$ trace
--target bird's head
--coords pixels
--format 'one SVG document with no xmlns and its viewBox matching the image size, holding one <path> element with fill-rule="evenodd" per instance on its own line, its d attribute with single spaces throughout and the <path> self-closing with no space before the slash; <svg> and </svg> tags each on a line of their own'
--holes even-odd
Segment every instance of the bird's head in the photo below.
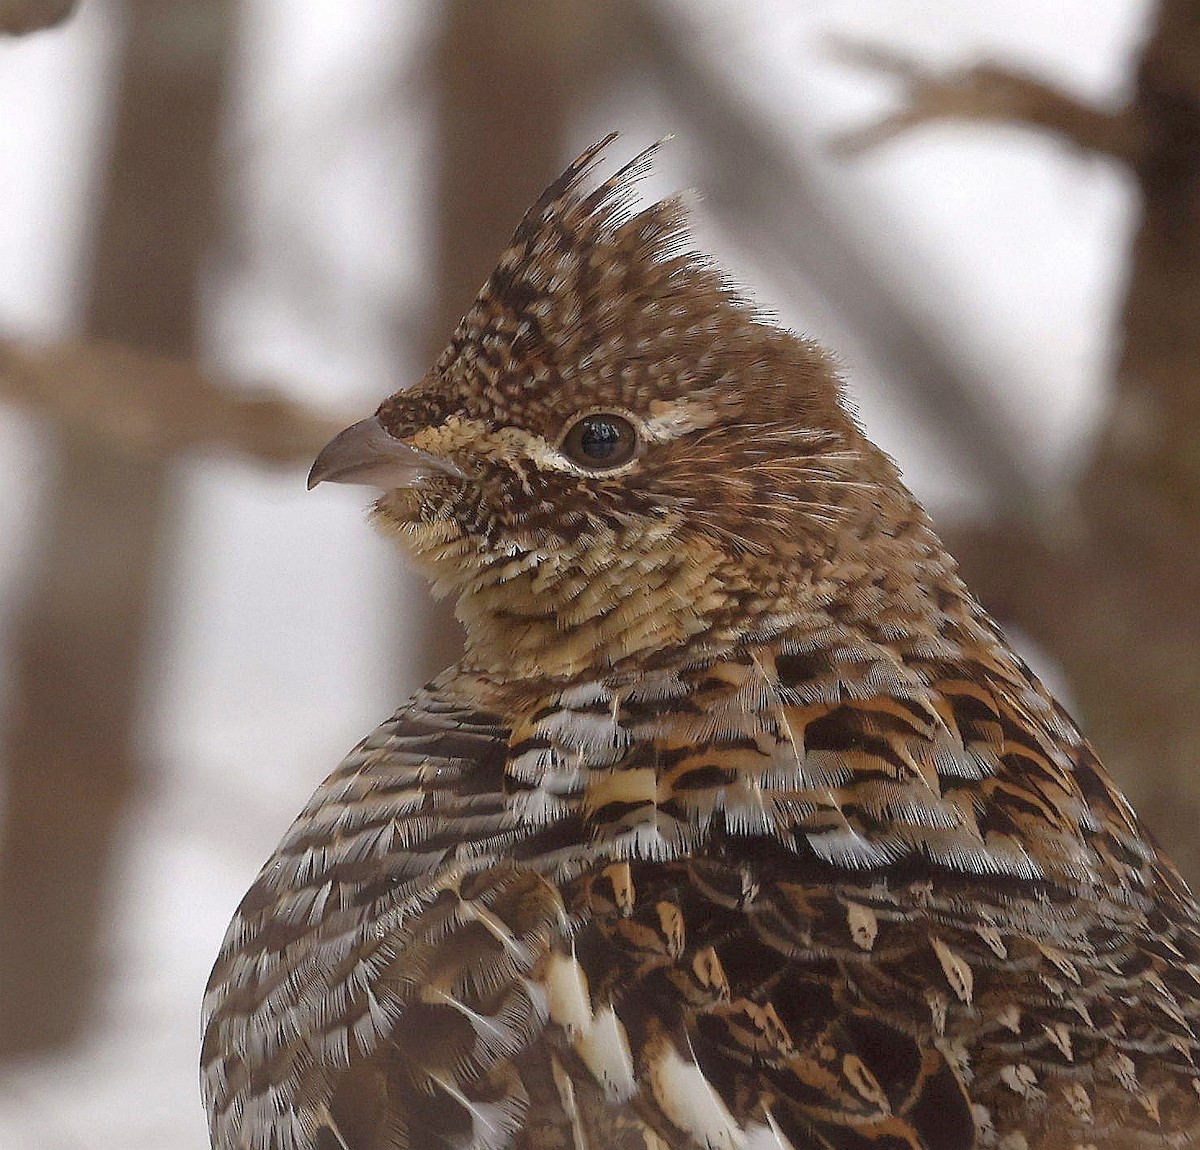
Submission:
<svg viewBox="0 0 1200 1150">
<path fill-rule="evenodd" d="M 374 510 L 378 522 L 401 533 L 442 592 L 455 594 L 475 661 L 533 675 L 565 677 L 697 643 L 728 644 L 747 631 L 777 631 L 815 599 L 836 593 L 838 566 L 870 564 L 871 542 L 899 538 L 916 513 L 890 462 L 865 439 L 843 406 L 833 364 L 819 347 L 765 321 L 688 242 L 679 197 L 632 209 L 633 185 L 652 159 L 653 147 L 597 187 L 589 187 L 588 172 L 611 135 L 577 159 L 532 207 L 443 354 L 419 383 L 386 399 L 374 415 L 341 433 L 321 452 L 309 479 L 367 483 L 385 489 Z"/>
</svg>

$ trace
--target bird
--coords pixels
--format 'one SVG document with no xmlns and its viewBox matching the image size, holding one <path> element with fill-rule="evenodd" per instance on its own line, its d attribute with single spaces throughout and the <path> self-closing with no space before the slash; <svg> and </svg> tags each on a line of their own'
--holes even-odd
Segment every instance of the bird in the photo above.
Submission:
<svg viewBox="0 0 1200 1150">
<path fill-rule="evenodd" d="M 223 941 L 205 993 L 201 1077 L 212 1146 L 224 1150 L 1125 1150 L 1200 1147 L 1200 912 L 1188 886 L 1120 793 L 1077 726 L 976 600 L 894 463 L 859 428 L 833 356 L 770 319 L 692 243 L 686 196 L 643 202 L 638 189 L 659 143 L 603 176 L 615 133 L 587 149 L 538 197 L 433 368 L 325 446 L 308 480 L 377 487 L 373 517 L 454 604 L 466 635 L 464 655 L 364 739 L 317 789 L 245 895 Z"/>
</svg>

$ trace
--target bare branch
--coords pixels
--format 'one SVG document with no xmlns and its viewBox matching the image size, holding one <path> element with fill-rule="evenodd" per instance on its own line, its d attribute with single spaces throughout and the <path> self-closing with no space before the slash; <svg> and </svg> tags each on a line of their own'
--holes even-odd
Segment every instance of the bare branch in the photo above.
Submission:
<svg viewBox="0 0 1200 1150">
<path fill-rule="evenodd" d="M 878 147 L 919 126 L 938 121 L 968 121 L 1017 124 L 1047 130 L 1080 149 L 1131 162 L 1139 152 L 1138 120 L 1132 108 L 1106 112 L 1026 73 L 987 63 L 948 73 L 935 73 L 910 57 L 881 46 L 836 39 L 831 43 L 835 56 L 851 66 L 900 81 L 907 89 L 901 107 L 874 123 L 840 134 L 831 143 L 831 151 L 842 156 L 858 155 Z"/>
<path fill-rule="evenodd" d="M 0 340 L 0 399 L 29 405 L 81 436 L 91 437 L 129 454 L 155 458 L 190 449 L 230 451 L 267 464 L 305 463 L 344 422 L 335 416 L 314 411 L 266 387 L 246 394 L 231 384 L 208 375 L 190 363 L 114 343 L 92 342 L 28 346 L 15 341 Z"/>
<path fill-rule="evenodd" d="M 70 16 L 76 5 L 75 0 L 0 0 L 0 33 L 17 36 L 52 27 L 64 21 Z"/>
</svg>

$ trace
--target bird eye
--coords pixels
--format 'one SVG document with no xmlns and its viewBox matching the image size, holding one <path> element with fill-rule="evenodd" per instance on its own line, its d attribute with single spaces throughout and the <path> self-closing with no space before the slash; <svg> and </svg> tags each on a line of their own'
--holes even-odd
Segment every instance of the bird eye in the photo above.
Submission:
<svg viewBox="0 0 1200 1150">
<path fill-rule="evenodd" d="M 562 442 L 562 451 L 576 463 L 591 470 L 609 470 L 620 466 L 632 459 L 638 449 L 638 434 L 633 424 L 621 415 L 597 413 L 583 417 L 571 426 Z"/>
</svg>

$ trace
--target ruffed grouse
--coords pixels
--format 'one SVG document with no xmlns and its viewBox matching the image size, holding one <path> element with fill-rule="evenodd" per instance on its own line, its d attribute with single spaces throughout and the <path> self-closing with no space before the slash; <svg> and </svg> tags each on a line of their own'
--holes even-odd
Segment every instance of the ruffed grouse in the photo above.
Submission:
<svg viewBox="0 0 1200 1150">
<path fill-rule="evenodd" d="M 310 477 L 382 487 L 375 511 L 455 600 L 467 634 L 466 656 L 372 733 L 317 790 L 237 909 L 207 989 L 202 1079 L 213 1144 L 221 1150 L 504 1150 L 868 1150 L 1049 1150 L 1200 1146 L 1200 914 L 1187 887 L 1141 826 L 1074 725 L 967 591 L 925 514 L 841 404 L 838 376 L 822 349 L 765 321 L 688 244 L 677 199 L 634 209 L 633 186 L 653 148 L 603 183 L 588 176 L 607 139 L 581 156 L 537 201 L 430 374 L 327 445 Z"/>
</svg>

